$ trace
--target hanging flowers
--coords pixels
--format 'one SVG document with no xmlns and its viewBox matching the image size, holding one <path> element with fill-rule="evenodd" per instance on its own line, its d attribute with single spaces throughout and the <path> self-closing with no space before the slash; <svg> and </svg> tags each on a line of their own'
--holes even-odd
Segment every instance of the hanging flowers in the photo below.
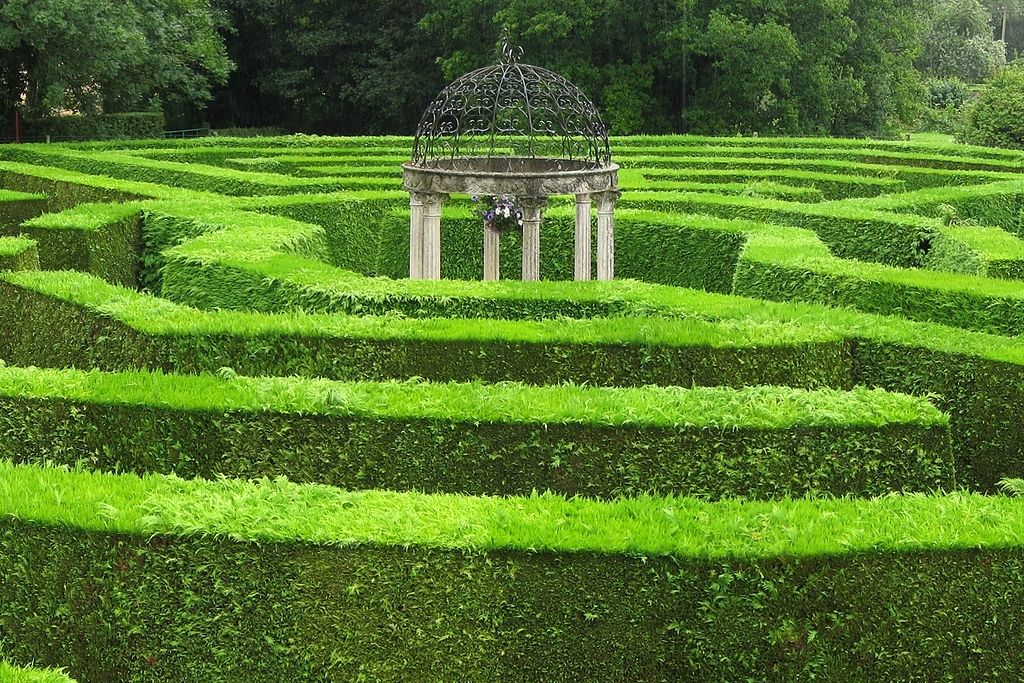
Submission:
<svg viewBox="0 0 1024 683">
<path fill-rule="evenodd" d="M 492 196 L 489 202 L 484 203 L 479 212 L 484 221 L 487 228 L 503 232 L 513 230 L 522 230 L 523 224 L 523 213 L 514 196 L 508 195 Z M 481 199 L 475 195 L 471 198 L 475 203 Z"/>
</svg>

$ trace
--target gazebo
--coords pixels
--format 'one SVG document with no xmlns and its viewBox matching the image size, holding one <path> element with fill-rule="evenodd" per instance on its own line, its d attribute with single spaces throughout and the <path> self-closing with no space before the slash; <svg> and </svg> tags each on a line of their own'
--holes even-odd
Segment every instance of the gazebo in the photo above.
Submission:
<svg viewBox="0 0 1024 683">
<path fill-rule="evenodd" d="M 614 276 L 614 207 L 619 196 L 616 164 L 612 163 L 607 129 L 594 105 L 573 83 L 548 70 L 519 62 L 523 49 L 511 47 L 506 31 L 501 63 L 469 72 L 447 86 L 427 108 L 416 130 L 412 160 L 403 165 L 404 186 L 410 193 L 410 279 L 440 279 L 441 209 L 450 194 L 508 197 L 522 211 L 522 280 L 540 280 L 540 228 L 550 195 L 576 195 L 574 279 L 592 279 L 591 207 L 597 202 L 597 280 L 611 280 Z M 498 280 L 500 231 L 484 221 L 484 280 Z"/>
</svg>

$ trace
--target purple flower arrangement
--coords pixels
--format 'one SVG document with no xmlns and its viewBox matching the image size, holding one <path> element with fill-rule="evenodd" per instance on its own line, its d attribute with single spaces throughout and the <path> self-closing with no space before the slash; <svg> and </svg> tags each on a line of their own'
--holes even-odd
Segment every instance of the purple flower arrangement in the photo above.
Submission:
<svg viewBox="0 0 1024 683">
<path fill-rule="evenodd" d="M 487 228 L 504 232 L 515 229 L 521 230 L 523 226 L 523 211 L 517 206 L 515 197 L 509 195 L 493 196 L 488 203 L 484 203 L 479 212 L 485 223 Z M 475 202 L 481 201 L 479 197 L 475 195 L 471 198 Z"/>
</svg>

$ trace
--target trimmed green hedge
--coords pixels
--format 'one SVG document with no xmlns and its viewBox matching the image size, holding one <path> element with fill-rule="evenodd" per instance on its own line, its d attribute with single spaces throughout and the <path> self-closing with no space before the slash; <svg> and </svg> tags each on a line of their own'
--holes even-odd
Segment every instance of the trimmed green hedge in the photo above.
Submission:
<svg viewBox="0 0 1024 683">
<path fill-rule="evenodd" d="M 76 683 L 62 671 L 54 669 L 42 669 L 30 667 L 17 667 L 0 659 L 0 683 Z"/>
<path fill-rule="evenodd" d="M 166 185 L 203 192 L 224 194 L 230 196 L 246 196 L 266 194 L 286 194 L 294 192 L 331 192 L 343 189 L 343 183 L 327 178 L 301 178 L 184 163 L 151 159 L 145 157 L 114 152 L 99 153 L 84 151 L 79 147 L 37 145 L 4 154 L 5 158 L 36 163 L 85 174 L 106 176 L 116 179 Z"/>
<path fill-rule="evenodd" d="M 795 169 L 819 172 L 834 172 L 900 180 L 911 190 L 944 185 L 970 185 L 1014 179 L 1017 173 L 982 170 L 955 170 L 899 165 L 885 165 L 852 161 L 820 159 L 741 157 L 733 156 L 708 157 L 636 156 L 627 159 L 615 158 L 625 169 L 704 169 L 749 170 Z"/>
<path fill-rule="evenodd" d="M 29 193 L 0 188 L 0 229 L 15 229 L 23 222 L 44 212 L 47 208 L 46 196 L 40 193 Z"/>
<path fill-rule="evenodd" d="M 1015 235 L 1024 234 L 1020 221 L 1020 213 L 1024 204 L 1024 179 L 973 186 L 932 188 L 856 202 L 857 207 L 936 217 L 949 224 L 972 226 L 976 225 L 997 226 Z"/>
<path fill-rule="evenodd" d="M 31 462 L 84 463 L 106 471 L 170 472 L 189 477 L 255 477 L 284 475 L 296 481 L 326 483 L 346 488 L 437 491 L 483 495 L 524 495 L 533 490 L 551 490 L 570 495 L 613 497 L 655 491 L 717 499 L 723 497 L 776 498 L 814 494 L 873 496 L 893 491 L 951 489 L 955 483 L 947 419 L 925 400 L 877 391 L 808 391 L 785 388 L 665 388 L 609 389 L 498 384 L 337 383 L 320 380 L 193 377 L 143 373 L 106 374 L 9 368 L 0 370 L 0 458 L 16 459 L 25 454 Z"/>
<path fill-rule="evenodd" d="M 937 153 L 934 148 L 928 151 L 918 150 L 910 152 L 870 147 L 850 148 L 828 144 L 817 147 L 809 146 L 775 146 L 771 144 L 718 146 L 713 144 L 688 145 L 677 143 L 664 146 L 624 147 L 616 150 L 618 159 L 630 159 L 635 156 L 648 157 L 655 156 L 674 158 L 732 157 L 736 158 L 753 157 L 758 159 L 839 160 L 878 165 L 904 165 L 953 170 L 982 170 L 1017 173 L 1022 170 L 1021 158 L 1004 158 L 987 155 L 983 157 L 972 157 L 965 153 L 965 147 L 955 148 L 946 153 Z"/>
<path fill-rule="evenodd" d="M 295 680 L 622 681 L 849 680 L 959 680 L 967 671 L 972 681 L 1012 681 L 1024 667 L 1017 637 L 1024 624 L 1017 596 L 1024 587 L 1024 556 L 1018 531 L 1024 523 L 1024 505 L 1013 499 L 961 495 L 890 497 L 873 500 L 702 503 L 691 499 L 644 498 L 603 503 L 546 496 L 506 499 L 344 491 L 282 482 L 213 482 L 61 472 L 0 466 L 0 553 L 6 572 L 0 587 L 0 623 L 9 657 L 69 666 L 71 674 L 94 683 L 144 683 L 173 680 Z"/>
<path fill-rule="evenodd" d="M 128 113 L 84 115 L 69 115 L 57 116 L 26 122 L 27 135 L 35 137 L 52 136 L 58 140 L 115 139 L 162 138 L 165 127 L 164 115 L 160 112 L 132 112 Z"/>
<path fill-rule="evenodd" d="M 197 308 L 250 309 L 271 312 L 300 308 L 308 311 L 381 314 L 392 310 L 410 316 L 525 318 L 603 316 L 652 312 L 675 316 L 679 290 L 617 281 L 612 290 L 602 283 L 477 283 L 448 280 L 436 282 L 368 278 L 287 253 L 294 244 L 320 233 L 316 226 L 281 220 L 273 234 L 249 214 L 224 212 L 212 217 L 232 227 L 200 237 L 165 252 L 163 296 Z M 679 286 L 692 286 L 786 301 L 792 299 L 851 305 L 866 311 L 893 314 L 991 332 L 1016 334 L 1024 328 L 1024 288 L 1021 284 L 966 275 L 900 269 L 833 257 L 813 234 L 791 228 L 696 215 L 670 216 L 653 212 L 622 211 L 622 252 L 631 255 L 637 275 Z M 941 226 L 937 221 L 863 211 L 846 226 L 854 232 L 872 221 L 878 230 L 921 230 L 912 237 L 927 246 L 916 257 L 948 270 L 1010 274 L 1024 270 L 1024 243 L 998 230 Z M 441 264 L 468 264 L 448 276 L 476 276 L 482 248 L 479 225 L 472 216 L 459 221 L 455 209 Z M 549 215 L 548 248 L 564 258 L 547 258 L 546 273 L 557 278 L 570 263 L 572 233 L 569 209 L 556 208 Z M 516 235 L 505 237 L 504 274 L 512 276 L 517 266 Z M 176 230 L 186 234 L 196 219 L 166 216 L 160 220 L 184 226 Z M 803 215 L 811 225 L 828 223 L 827 213 L 813 215 L 808 207 Z M 384 232 L 397 237 L 403 229 L 399 215 Z M 363 240 L 357 253 L 369 254 L 373 249 Z M 387 251 L 405 258 L 403 248 Z M 720 266 L 737 263 L 735 273 Z M 622 264 L 620 274 L 630 274 L 630 267 Z M 896 225 L 893 219 L 905 219 L 905 225 Z M 326 240 L 337 245 L 338 236 Z"/>
<path fill-rule="evenodd" d="M 41 267 L 46 270 L 75 270 L 95 275 L 115 284 L 135 286 L 139 280 L 142 224 L 140 205 L 133 203 L 120 204 L 80 204 L 62 213 L 42 215 L 22 224 L 22 232 L 37 243 Z"/>
<path fill-rule="evenodd" d="M 969 275 L 893 268 L 881 265 L 833 258 L 812 232 L 779 227 L 751 233 L 737 266 L 733 286 L 735 294 L 781 301 L 806 301 L 832 305 L 846 305 L 868 312 L 891 315 L 999 334 L 1017 335 L 1024 331 L 1024 284 Z M 974 263 L 961 252 L 938 254 L 948 243 L 940 242 L 932 256 L 960 260 L 961 265 L 969 269 L 1017 272 L 1024 264 L 1012 251 L 1006 261 L 985 262 L 976 253 Z M 1006 234 L 996 230 L 992 243 L 983 245 L 984 250 L 997 253 L 1004 247 L 997 238 Z M 968 229 L 975 234 L 966 239 L 984 240 L 983 229 Z"/>
<path fill-rule="evenodd" d="M 30 239 L 18 237 L 0 237 L 0 271 L 21 270 L 39 270 L 39 259 L 36 242 Z"/>
<path fill-rule="evenodd" d="M 735 218 L 812 229 L 838 258 L 874 262 L 903 268 L 924 266 L 928 261 L 928 250 L 945 239 L 936 221 L 906 215 L 858 209 L 856 205 L 836 203 L 809 205 L 752 197 L 729 197 L 692 193 L 656 192 L 634 192 L 623 196 L 619 203 L 621 207 L 679 213 L 704 214 L 727 218 Z"/>
<path fill-rule="evenodd" d="M 20 273 L 4 276 L 18 286 L 4 285 L 0 298 L 4 334 L 0 334 L 0 357 L 21 365 L 98 367 L 109 370 L 154 367 L 177 372 L 211 371 L 226 364 L 245 374 L 306 374 L 351 379 L 380 379 L 419 376 L 442 381 L 452 379 L 517 380 L 538 383 L 573 381 L 608 385 L 657 384 L 738 386 L 765 383 L 813 387 L 849 387 L 849 362 L 857 364 L 857 381 L 904 392 L 936 396 L 952 419 L 952 436 L 961 484 L 989 491 L 1002 476 L 1024 476 L 1024 437 L 1014 428 L 990 429 L 995 413 L 999 424 L 1012 424 L 1016 402 L 1001 398 L 1016 395 L 1024 348 L 1016 340 L 892 318 L 679 290 L 677 314 L 684 319 L 622 318 L 603 320 L 499 321 L 409 319 L 195 311 L 110 287 L 80 274 Z M 42 326 L 55 331 L 44 337 L 35 331 Z M 955 369 L 968 368 L 962 378 Z M 701 322 L 702 316 L 721 323 Z"/>
<path fill-rule="evenodd" d="M 645 178 L 655 181 L 668 180 L 681 180 L 706 183 L 748 183 L 762 181 L 781 181 L 788 185 L 813 187 L 822 193 L 823 197 L 830 200 L 851 198 L 871 197 L 883 194 L 900 192 L 905 189 L 905 183 L 901 180 L 860 175 L 806 171 L 798 169 L 748 170 L 734 169 L 638 169 L 632 172 L 641 174 Z M 620 174 L 631 172 L 624 169 Z"/>
<path fill-rule="evenodd" d="M 433 381 L 519 381 L 533 384 L 570 383 L 610 386 L 656 385 L 719 386 L 780 385 L 807 388 L 850 388 L 850 349 L 841 334 L 810 323 L 798 325 L 785 321 L 707 321 L 691 317 L 680 319 L 628 318 L 544 321 L 497 321 L 412 319 L 200 311 L 116 288 L 81 273 L 48 273 L 0 278 L 0 357 L 10 364 L 25 366 L 95 368 L 112 371 L 153 368 L 176 373 L 212 372 L 225 365 L 244 375 L 304 375 L 349 380 L 379 380 L 421 377 Z"/>
</svg>

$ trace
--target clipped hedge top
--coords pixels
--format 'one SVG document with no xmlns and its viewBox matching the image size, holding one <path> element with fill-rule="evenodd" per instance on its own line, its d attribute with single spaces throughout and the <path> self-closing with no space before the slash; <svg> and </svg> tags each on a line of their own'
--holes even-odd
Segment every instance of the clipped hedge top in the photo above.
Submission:
<svg viewBox="0 0 1024 683">
<path fill-rule="evenodd" d="M 294 377 L 247 378 L 226 370 L 225 377 L 206 375 L 191 376 L 144 372 L 107 373 L 0 366 L 0 396 L 36 399 L 65 399 L 120 405 L 137 405 L 201 411 L 266 411 L 350 416 L 359 415 L 385 419 L 425 419 L 479 423 L 514 422 L 554 424 L 633 425 L 678 428 L 691 427 L 773 429 L 796 427 L 860 426 L 873 427 L 895 424 L 948 424 L 948 418 L 925 399 L 873 389 L 858 388 L 848 392 L 827 389 L 811 391 L 786 387 L 752 387 L 740 389 L 717 387 L 680 388 L 674 387 L 608 388 L 567 385 L 533 386 L 511 383 L 344 382 Z"/>
<path fill-rule="evenodd" d="M 45 200 L 47 196 L 37 193 L 29 193 L 10 190 L 0 188 L 0 202 L 25 201 L 32 201 Z"/>
<path fill-rule="evenodd" d="M 668 347 L 697 346 L 719 348 L 764 347 L 839 341 L 844 338 L 839 330 L 808 319 L 799 321 L 737 318 L 717 320 L 694 318 L 631 317 L 521 321 L 492 320 L 482 326 L 477 319 L 433 318 L 411 319 L 398 316 L 361 316 L 310 314 L 298 312 L 272 314 L 243 311 L 212 311 L 195 309 L 107 283 L 91 275 L 75 271 L 26 271 L 1 274 L 0 279 L 25 289 L 86 307 L 145 333 L 175 335 L 291 335 L 315 337 L 345 337 L 404 340 L 445 340 L 580 344 L 637 344 Z"/>
<path fill-rule="evenodd" d="M 761 558 L 979 549 L 1020 549 L 1024 544 L 1024 500 L 957 493 L 942 495 L 895 495 L 871 500 L 857 499 L 704 502 L 689 498 L 648 496 L 604 502 L 545 494 L 522 497 L 499 498 L 375 491 L 349 492 L 322 485 L 297 485 L 281 479 L 262 482 L 186 480 L 161 475 L 134 476 L 17 466 L 0 460 L 0 518 L 12 517 L 28 522 L 128 534 L 213 535 L 248 541 L 271 541 L 347 546 L 425 546 L 475 551 L 590 552 L 689 558 Z"/>
<path fill-rule="evenodd" d="M 107 284 L 90 275 L 74 272 L 25 271 L 0 273 L 0 280 L 97 310 L 148 334 L 202 334 L 346 336 L 387 339 L 511 341 L 546 343 L 640 344 L 662 346 L 763 346 L 835 341 L 845 339 L 868 339 L 961 356 L 1024 365 L 1024 344 L 1015 338 L 909 320 L 811 304 L 771 302 L 736 296 L 673 288 L 674 317 L 653 316 L 529 321 L 488 320 L 485 326 L 476 319 L 410 319 L 397 316 L 357 316 L 309 314 L 300 312 L 273 314 L 244 311 L 202 311 Z M 558 283 L 536 283 L 539 287 Z"/>
<path fill-rule="evenodd" d="M 24 667 L 17 667 L 4 661 L 0 660 L 0 683 L 76 683 L 62 671 L 51 669 L 44 669 Z"/>
<path fill-rule="evenodd" d="M 94 231 L 129 217 L 140 214 L 144 207 L 144 203 L 130 202 L 126 203 L 89 203 L 79 204 L 61 212 L 43 214 L 22 223 L 23 227 L 65 230 L 89 230 Z"/>
<path fill-rule="evenodd" d="M 36 242 L 30 239 L 22 237 L 0 237 L 0 257 L 11 256 L 17 255 L 35 246 Z"/>
</svg>

